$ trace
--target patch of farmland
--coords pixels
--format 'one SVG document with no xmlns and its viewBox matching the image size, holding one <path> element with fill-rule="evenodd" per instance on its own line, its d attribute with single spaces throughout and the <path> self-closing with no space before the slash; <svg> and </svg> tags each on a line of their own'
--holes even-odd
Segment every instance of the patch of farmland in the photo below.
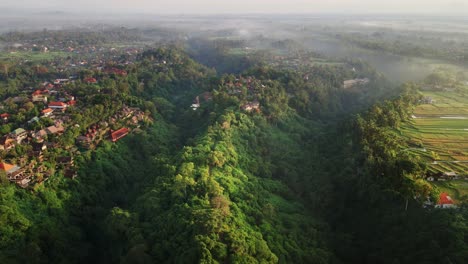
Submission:
<svg viewBox="0 0 468 264">
<path fill-rule="evenodd" d="M 417 106 L 414 110 L 413 117 L 410 122 L 404 123 L 400 129 L 401 135 L 407 139 L 411 147 L 410 151 L 416 155 L 420 156 L 422 160 L 426 161 L 431 172 L 449 172 L 453 171 L 464 174 L 468 174 L 468 163 L 463 163 L 468 161 L 468 96 L 458 92 L 438 91 L 423 91 L 423 96 L 432 100 L 433 104 L 422 104 Z"/>
</svg>

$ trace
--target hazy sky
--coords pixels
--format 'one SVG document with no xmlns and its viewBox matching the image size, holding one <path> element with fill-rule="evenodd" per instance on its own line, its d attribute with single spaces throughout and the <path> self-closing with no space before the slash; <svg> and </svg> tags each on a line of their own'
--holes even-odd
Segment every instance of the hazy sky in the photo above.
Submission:
<svg viewBox="0 0 468 264">
<path fill-rule="evenodd" d="M 48 9 L 52 11 L 58 10 L 69 11 L 93 11 L 98 12 L 123 11 L 153 13 L 263 13 L 341 13 L 345 12 L 360 13 L 455 13 L 468 14 L 468 0 L 223 0 L 104 0 L 0 0 L 0 8 L 9 8 Z"/>
</svg>

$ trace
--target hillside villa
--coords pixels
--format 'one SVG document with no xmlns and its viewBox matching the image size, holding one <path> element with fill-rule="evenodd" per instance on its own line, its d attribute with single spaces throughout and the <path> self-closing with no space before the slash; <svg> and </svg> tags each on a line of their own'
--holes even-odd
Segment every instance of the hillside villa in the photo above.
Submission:
<svg viewBox="0 0 468 264">
<path fill-rule="evenodd" d="M 48 107 L 54 110 L 56 109 L 60 110 L 64 110 L 66 109 L 68 105 L 66 103 L 62 102 L 50 102 L 48 105 Z"/>
<path fill-rule="evenodd" d="M 129 132 L 129 130 L 125 127 L 118 130 L 114 131 L 111 130 L 110 137 L 112 142 L 116 142 L 127 135 Z"/>
<path fill-rule="evenodd" d="M 26 176 L 24 172 L 25 172 L 25 170 L 18 166 L 3 162 L 1 162 L 0 165 L 0 170 L 6 173 L 7 178 L 11 181 L 17 183 L 19 186 L 24 188 L 27 187 L 30 181 L 30 176 Z"/>
<path fill-rule="evenodd" d="M 444 192 L 440 194 L 439 201 L 437 205 L 434 207 L 439 208 L 445 209 L 450 208 L 456 208 L 456 205 L 455 205 L 453 200 L 452 199 L 447 193 Z"/>
</svg>

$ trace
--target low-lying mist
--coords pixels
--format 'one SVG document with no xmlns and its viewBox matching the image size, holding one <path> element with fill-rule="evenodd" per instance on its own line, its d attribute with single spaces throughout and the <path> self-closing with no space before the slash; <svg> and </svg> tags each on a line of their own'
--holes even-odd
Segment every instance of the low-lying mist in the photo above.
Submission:
<svg viewBox="0 0 468 264">
<path fill-rule="evenodd" d="M 385 35 L 385 39 L 378 39 L 385 43 L 397 43 L 413 36 L 428 37 L 442 41 L 450 41 L 462 47 L 468 43 L 468 27 L 463 18 L 438 18 L 431 21 L 431 17 L 420 17 L 406 18 L 365 16 L 361 17 L 322 15 L 250 15 L 200 16 L 190 15 L 169 16 L 141 14 L 102 14 L 44 11 L 19 13 L 4 12 L 0 17 L 1 32 L 29 32 L 33 31 L 73 29 L 102 30 L 108 27 L 123 27 L 140 30 L 148 42 L 162 42 L 173 41 L 186 42 L 191 49 L 208 48 L 200 46 L 190 46 L 194 39 L 203 39 L 207 41 L 235 41 L 237 46 L 229 47 L 247 51 L 272 51 L 273 54 L 277 53 L 274 43 L 278 41 L 288 42 L 290 51 L 316 52 L 332 59 L 339 60 L 345 59 L 360 60 L 368 63 L 391 80 L 397 83 L 414 80 L 419 80 L 441 65 L 466 70 L 462 62 L 445 60 L 426 54 L 414 56 L 399 54 L 395 51 L 373 46 L 378 34 Z M 353 36 L 357 32 L 369 37 L 368 43 L 361 45 L 343 40 L 343 36 Z M 441 44 L 432 45 L 438 49 Z"/>
</svg>

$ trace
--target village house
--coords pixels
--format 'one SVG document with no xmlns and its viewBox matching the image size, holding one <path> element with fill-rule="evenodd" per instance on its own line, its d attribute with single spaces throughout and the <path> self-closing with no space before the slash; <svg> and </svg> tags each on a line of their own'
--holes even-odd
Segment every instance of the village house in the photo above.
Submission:
<svg viewBox="0 0 468 264">
<path fill-rule="evenodd" d="M 130 122 L 131 124 L 136 125 L 138 124 L 139 120 L 138 115 L 137 117 L 136 115 L 132 117 Z"/>
<path fill-rule="evenodd" d="M 436 175 L 438 176 L 438 180 L 440 181 L 453 180 L 458 178 L 458 174 L 457 173 L 452 171 L 453 172 L 446 172 Z"/>
<path fill-rule="evenodd" d="M 192 110 L 196 111 L 199 107 L 200 109 L 200 104 L 198 103 L 193 103 L 191 106 Z"/>
<path fill-rule="evenodd" d="M 121 115 L 118 117 L 123 118 L 130 118 L 137 109 L 133 108 L 130 108 L 125 106 L 125 107 L 122 108 Z"/>
<path fill-rule="evenodd" d="M 121 128 L 121 129 L 114 131 L 111 130 L 110 133 L 110 138 L 112 142 L 116 142 L 127 135 L 129 132 L 130 131 L 126 128 Z"/>
<path fill-rule="evenodd" d="M 456 208 L 456 205 L 455 205 L 453 200 L 452 199 L 447 193 L 443 192 L 444 193 L 441 193 L 439 197 L 439 201 L 438 204 L 434 207 L 439 208 L 445 209 L 452 208 Z"/>
<path fill-rule="evenodd" d="M 60 98 L 57 100 L 60 102 L 64 102 L 71 101 L 75 100 L 75 97 L 72 95 L 65 93 L 63 94 L 62 94 Z"/>
<path fill-rule="evenodd" d="M 74 165 L 74 161 L 72 157 L 70 156 L 62 156 L 64 157 L 59 157 L 56 159 L 57 165 L 62 165 L 66 167 L 69 167 Z"/>
<path fill-rule="evenodd" d="M 457 173 L 452 171 L 453 172 L 444 172 L 444 174 L 443 175 L 447 177 L 456 177 L 457 175 Z"/>
<path fill-rule="evenodd" d="M 18 184 L 19 186 L 24 188 L 27 187 L 30 181 L 30 177 L 28 177 L 24 174 L 25 170 L 20 167 L 16 165 L 9 164 L 4 162 L 0 162 L 0 170 L 4 171 L 6 173 L 8 180 L 9 180 Z"/>
<path fill-rule="evenodd" d="M 47 103 L 47 96 L 48 92 L 47 90 L 43 91 L 39 90 L 36 90 L 32 95 L 32 101 L 35 102 L 40 102 Z"/>
<path fill-rule="evenodd" d="M 48 82 L 44 82 L 42 85 L 43 88 L 47 90 L 47 89 L 51 89 L 55 87 L 54 86 L 53 84 Z"/>
<path fill-rule="evenodd" d="M 108 122 L 107 122 L 103 120 L 104 121 L 99 122 L 99 126 L 103 128 L 107 128 L 109 126 Z"/>
<path fill-rule="evenodd" d="M 42 142 L 34 142 L 32 143 L 33 151 L 45 151 L 47 148 L 46 143 L 45 145 L 44 141 L 40 141 Z"/>
<path fill-rule="evenodd" d="M 29 125 L 35 123 L 37 123 L 41 120 L 37 117 L 38 116 L 34 117 L 28 121 L 27 122 Z"/>
<path fill-rule="evenodd" d="M 85 82 L 88 84 L 96 84 L 97 82 L 98 81 L 94 78 L 90 77 L 91 78 L 85 78 L 84 81 Z"/>
<path fill-rule="evenodd" d="M 351 88 L 355 86 L 368 84 L 371 81 L 367 78 L 362 78 L 364 79 L 359 79 L 345 80 L 343 83 L 343 88 L 346 89 Z"/>
<path fill-rule="evenodd" d="M 250 102 L 245 104 L 241 106 L 241 108 L 243 111 L 250 112 L 254 110 L 259 110 L 260 108 L 260 103 L 257 101 L 252 101 L 254 102 Z"/>
<path fill-rule="evenodd" d="M 43 129 L 39 131 L 34 134 L 34 137 L 39 140 L 42 139 L 44 139 L 47 135 L 47 131 L 44 129 Z"/>
<path fill-rule="evenodd" d="M 87 133 L 86 135 L 93 140 L 98 136 L 99 129 L 98 124 L 97 126 L 96 124 L 88 128 Z"/>
<path fill-rule="evenodd" d="M 127 74 L 128 73 L 124 70 L 119 69 L 115 68 L 107 68 L 109 69 L 105 69 L 104 72 L 108 74 L 113 74 L 121 76 L 126 76 Z"/>
<path fill-rule="evenodd" d="M 151 118 L 148 116 L 142 111 L 138 111 L 135 115 L 136 117 L 137 115 L 138 121 L 149 121 Z"/>
<path fill-rule="evenodd" d="M 41 111 L 43 117 L 50 117 L 53 113 L 53 109 L 51 108 L 47 108 Z"/>
<path fill-rule="evenodd" d="M 69 79 L 55 79 L 54 82 L 55 85 L 65 84 L 69 82 Z"/>
<path fill-rule="evenodd" d="M 27 131 L 22 128 L 17 128 L 19 129 L 15 129 L 12 133 L 11 131 L 10 135 L 19 145 L 21 142 L 21 141 L 27 138 Z"/>
<path fill-rule="evenodd" d="M 53 135 L 56 134 L 60 134 L 64 132 L 64 129 L 62 125 L 53 125 L 55 126 L 50 126 L 45 129 L 48 135 L 49 134 Z"/>
<path fill-rule="evenodd" d="M 198 95 L 202 97 L 204 101 L 211 101 L 213 98 L 213 94 L 209 92 L 205 92 L 203 93 L 200 95 Z"/>
<path fill-rule="evenodd" d="M 42 142 L 33 142 L 32 145 L 32 156 L 36 157 L 39 161 L 43 161 L 43 153 L 47 148 L 47 147 L 43 140 Z"/>
<path fill-rule="evenodd" d="M 194 111 L 198 109 L 200 107 L 200 103 L 199 96 L 195 96 L 197 97 L 195 98 L 192 105 L 191 106 L 191 107 Z"/>
<path fill-rule="evenodd" d="M 48 107 L 54 110 L 60 110 L 64 111 L 67 107 L 68 105 L 66 103 L 62 102 L 50 102 L 48 105 Z"/>
<path fill-rule="evenodd" d="M 0 138 L 0 150 L 8 150 L 13 148 L 14 146 L 15 148 L 15 140 L 6 135 Z"/>
<path fill-rule="evenodd" d="M 194 110 L 194 111 L 198 109 L 198 107 L 199 109 L 201 105 L 200 104 L 199 96 L 196 96 L 191 106 L 192 110 Z"/>
<path fill-rule="evenodd" d="M 421 102 L 419 103 L 426 104 L 433 104 L 435 102 L 432 97 L 427 96 L 425 97 L 419 101 Z"/>
<path fill-rule="evenodd" d="M 0 117 L 3 123 L 7 123 L 9 120 L 10 114 L 6 113 L 4 113 L 0 115 Z"/>
<path fill-rule="evenodd" d="M 70 169 L 66 169 L 64 173 L 64 176 L 65 178 L 74 179 L 77 177 L 77 173 L 76 170 Z"/>
<path fill-rule="evenodd" d="M 92 139 L 86 136 L 79 136 L 76 140 L 77 144 L 78 144 L 83 147 L 87 149 L 90 149 L 92 145 Z"/>
</svg>

